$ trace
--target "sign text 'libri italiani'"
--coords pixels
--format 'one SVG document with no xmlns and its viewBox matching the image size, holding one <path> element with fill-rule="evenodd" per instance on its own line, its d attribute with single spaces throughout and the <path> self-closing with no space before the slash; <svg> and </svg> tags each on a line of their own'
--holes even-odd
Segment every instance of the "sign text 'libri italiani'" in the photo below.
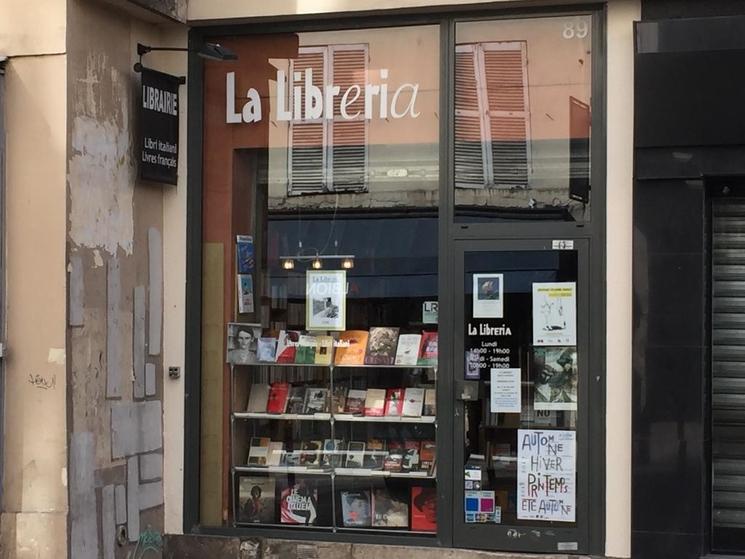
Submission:
<svg viewBox="0 0 745 559">
<path fill-rule="evenodd" d="M 142 67 L 141 141 L 140 174 L 141 179 L 171 184 L 177 184 L 179 119 L 178 112 L 178 89 L 181 82 L 181 78 Z"/>
</svg>

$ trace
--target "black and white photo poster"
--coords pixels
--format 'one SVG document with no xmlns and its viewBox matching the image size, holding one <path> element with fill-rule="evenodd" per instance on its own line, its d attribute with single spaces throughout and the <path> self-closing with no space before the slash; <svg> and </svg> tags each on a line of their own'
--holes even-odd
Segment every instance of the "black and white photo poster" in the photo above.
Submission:
<svg viewBox="0 0 745 559">
<path fill-rule="evenodd" d="M 489 273 L 487 274 L 473 274 L 473 318 L 503 318 L 503 274 Z"/>
<path fill-rule="evenodd" d="M 346 270 L 323 271 L 309 270 L 306 273 L 306 330 L 341 331 L 345 330 L 346 296 Z"/>
<path fill-rule="evenodd" d="M 576 282 L 552 282 L 550 283 L 533 283 L 532 288 L 533 316 L 533 346 L 576 346 Z"/>
</svg>

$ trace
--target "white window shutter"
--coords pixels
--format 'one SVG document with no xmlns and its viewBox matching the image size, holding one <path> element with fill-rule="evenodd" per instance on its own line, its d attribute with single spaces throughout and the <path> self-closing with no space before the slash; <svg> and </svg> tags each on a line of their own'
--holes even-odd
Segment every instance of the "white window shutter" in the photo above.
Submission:
<svg viewBox="0 0 745 559">
<path fill-rule="evenodd" d="M 455 186 L 459 188 L 483 188 L 489 183 L 488 146 L 488 132 L 484 124 L 485 111 L 484 94 L 484 85 L 479 63 L 478 51 L 476 45 L 461 45 L 456 47 L 455 62 L 455 152 L 454 156 Z"/>
</svg>

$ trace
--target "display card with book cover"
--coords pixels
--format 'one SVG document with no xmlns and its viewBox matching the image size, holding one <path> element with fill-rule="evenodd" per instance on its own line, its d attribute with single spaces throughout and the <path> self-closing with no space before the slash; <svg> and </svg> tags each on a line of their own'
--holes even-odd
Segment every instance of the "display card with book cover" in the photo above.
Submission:
<svg viewBox="0 0 745 559">
<path fill-rule="evenodd" d="M 275 362 L 276 358 L 277 340 L 276 338 L 268 337 L 262 337 L 258 339 L 257 352 L 257 360 L 260 362 Z"/>
<path fill-rule="evenodd" d="M 411 489 L 411 529 L 415 531 L 428 532 L 437 532 L 437 495 L 436 488 L 430 487 L 413 486 Z"/>
<path fill-rule="evenodd" d="M 239 522 L 253 523 L 263 523 L 267 524 L 275 522 L 275 479 L 268 477 L 240 477 L 238 485 L 238 509 L 236 512 L 236 517 Z"/>
<path fill-rule="evenodd" d="M 300 364 L 315 364 L 316 336 L 307 335 L 300 335 L 296 349 L 295 363 Z"/>
<path fill-rule="evenodd" d="M 289 393 L 286 409 L 286 414 L 303 414 L 304 410 L 306 387 L 302 386 L 291 386 Z"/>
<path fill-rule="evenodd" d="M 342 521 L 344 527 L 370 527 L 372 523 L 371 512 L 371 499 L 369 490 L 363 490 L 361 491 L 341 491 L 340 495 L 342 508 Z"/>
<path fill-rule="evenodd" d="M 423 412 L 423 416 L 436 416 L 436 390 L 432 388 L 425 389 Z"/>
<path fill-rule="evenodd" d="M 319 440 L 313 440 L 309 441 L 303 441 L 301 444 L 300 465 L 310 467 L 319 467 L 321 464 L 321 458 L 323 441 Z"/>
<path fill-rule="evenodd" d="M 436 366 L 438 357 L 438 332 L 434 331 L 423 331 L 422 334 L 420 351 L 419 352 L 418 365 L 427 366 Z"/>
<path fill-rule="evenodd" d="M 266 462 L 267 466 L 278 466 L 282 464 L 284 456 L 284 443 L 280 441 L 270 441 L 268 449 L 267 461 Z"/>
<path fill-rule="evenodd" d="M 297 345 L 300 336 L 300 332 L 291 330 L 281 330 L 279 334 L 276 353 L 276 363 L 295 363 Z"/>
<path fill-rule="evenodd" d="M 334 350 L 333 346 L 334 342 L 334 338 L 330 336 L 316 336 L 315 359 L 315 364 L 320 365 L 330 365 L 333 361 L 333 356 Z"/>
<path fill-rule="evenodd" d="M 402 413 L 403 416 L 412 417 L 418 417 L 422 415 L 424 395 L 424 388 L 415 388 L 405 388 L 404 401 Z"/>
<path fill-rule="evenodd" d="M 329 389 L 325 388 L 307 387 L 305 394 L 305 400 L 303 413 L 307 414 L 324 413 L 328 411 L 328 399 Z"/>
<path fill-rule="evenodd" d="M 280 520 L 282 524 L 309 525 L 315 525 L 318 513 L 318 492 L 316 484 L 311 480 L 301 480 L 295 483 L 285 484 L 282 485 L 280 497 Z"/>
<path fill-rule="evenodd" d="M 345 413 L 357 415 L 363 415 L 365 410 L 365 405 L 367 393 L 367 390 L 363 389 L 349 389 L 346 400 L 345 407 Z"/>
<path fill-rule="evenodd" d="M 409 365 L 414 366 L 418 364 L 418 359 L 422 336 L 419 334 L 401 334 L 398 339 L 398 343 L 395 358 L 395 365 Z"/>
<path fill-rule="evenodd" d="M 270 391 L 270 386 L 266 384 L 253 384 L 250 389 L 249 398 L 247 404 L 246 411 L 250 413 L 262 413 L 266 412 L 268 399 Z"/>
<path fill-rule="evenodd" d="M 401 467 L 401 471 L 406 472 L 414 471 L 419 469 L 420 459 L 420 441 L 416 440 L 404 440 L 404 450 Z"/>
<path fill-rule="evenodd" d="M 346 459 L 344 465 L 347 468 L 364 468 L 364 463 L 366 443 L 359 441 L 350 441 L 347 448 Z"/>
<path fill-rule="evenodd" d="M 251 466 L 266 466 L 270 442 L 270 438 L 266 437 L 251 437 L 250 442 L 249 453 L 247 463 Z"/>
<path fill-rule="evenodd" d="M 387 389 L 386 393 L 385 410 L 384 416 L 401 416 L 403 408 L 404 388 L 393 388 L 391 389 Z"/>
<path fill-rule="evenodd" d="M 323 452 L 321 464 L 324 467 L 341 467 L 343 456 L 343 441 L 339 439 L 327 439 L 323 441 Z"/>
<path fill-rule="evenodd" d="M 409 523 L 409 507 L 406 501 L 390 494 L 386 488 L 374 488 L 372 492 L 372 526 L 378 527 L 407 528 Z"/>
<path fill-rule="evenodd" d="M 422 440 L 420 447 L 420 470 L 427 471 L 430 475 L 434 466 L 436 458 L 436 444 L 434 440 Z"/>
<path fill-rule="evenodd" d="M 369 332 L 365 357 L 363 362 L 367 365 L 390 365 L 394 364 L 397 345 L 399 328 L 395 327 L 372 327 Z"/>
<path fill-rule="evenodd" d="M 348 387 L 344 386 L 335 386 L 332 397 L 332 402 L 331 409 L 333 413 L 337 414 L 341 414 L 345 413 L 345 408 L 348 390 Z"/>
<path fill-rule="evenodd" d="M 388 453 L 384 460 L 383 468 L 385 471 L 396 472 L 400 472 L 402 468 L 403 457 L 405 449 L 401 441 L 392 440 L 388 442 Z"/>
<path fill-rule="evenodd" d="M 375 389 L 368 388 L 367 391 L 364 408 L 364 415 L 375 417 L 383 416 L 385 411 L 386 389 Z"/>
<path fill-rule="evenodd" d="M 377 438 L 371 438 L 367 440 L 365 467 L 375 470 L 382 470 L 384 459 L 387 454 L 386 447 L 386 443 L 384 440 Z"/>
<path fill-rule="evenodd" d="M 365 351 L 368 338 L 368 332 L 359 330 L 352 330 L 342 332 L 337 343 L 338 347 L 336 349 L 334 363 L 337 365 L 360 365 L 364 364 Z"/>
<path fill-rule="evenodd" d="M 266 411 L 272 414 L 281 414 L 285 413 L 290 386 L 288 383 L 280 382 L 276 382 L 271 384 Z"/>
</svg>

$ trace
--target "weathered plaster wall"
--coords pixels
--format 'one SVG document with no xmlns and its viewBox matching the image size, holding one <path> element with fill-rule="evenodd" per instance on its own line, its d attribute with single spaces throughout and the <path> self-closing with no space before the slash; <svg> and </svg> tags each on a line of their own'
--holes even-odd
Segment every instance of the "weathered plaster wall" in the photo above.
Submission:
<svg viewBox="0 0 745 559">
<path fill-rule="evenodd" d="M 8 355 L 4 358 L 5 408 L 2 512 L 0 540 L 3 558 L 57 558 L 66 541 L 67 498 L 65 331 L 65 235 L 66 57 L 62 55 L 10 58 L 6 75 L 6 206 L 5 211 L 6 267 L 7 271 L 5 308 Z"/>
</svg>

